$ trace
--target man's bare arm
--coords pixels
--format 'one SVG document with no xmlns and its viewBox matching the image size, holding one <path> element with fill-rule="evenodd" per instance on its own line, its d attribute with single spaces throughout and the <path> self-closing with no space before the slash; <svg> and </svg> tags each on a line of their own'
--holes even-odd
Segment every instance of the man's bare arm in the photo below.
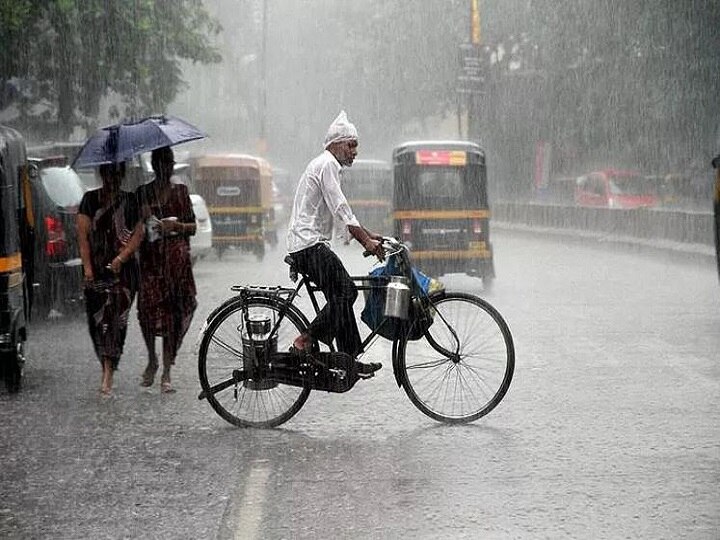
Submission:
<svg viewBox="0 0 720 540">
<path fill-rule="evenodd" d="M 368 232 L 363 226 L 348 225 L 348 229 L 351 235 L 363 246 L 365 250 L 375 255 L 378 259 L 383 260 L 385 255 L 384 250 L 380 241 L 381 237 Z"/>
</svg>

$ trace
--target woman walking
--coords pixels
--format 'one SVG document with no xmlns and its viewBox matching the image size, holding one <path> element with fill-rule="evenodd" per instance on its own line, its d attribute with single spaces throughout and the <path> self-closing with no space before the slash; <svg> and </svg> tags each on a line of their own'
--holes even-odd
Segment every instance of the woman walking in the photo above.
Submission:
<svg viewBox="0 0 720 540">
<path fill-rule="evenodd" d="M 142 333 L 148 349 L 148 364 L 142 375 L 141 385 L 147 387 L 152 386 L 159 364 L 155 349 L 155 338 L 161 335 L 163 346 L 162 354 L 163 368 L 161 379 L 161 393 L 173 392 L 170 373 L 183 339 L 190 325 L 196 306 L 196 290 L 192 269 L 188 237 L 196 233 L 195 217 L 186 185 L 171 183 L 174 163 L 174 156 L 170 147 L 163 147 L 152 152 L 151 162 L 155 175 L 155 181 L 138 189 L 142 218 L 146 221 L 147 234 L 140 247 L 140 270 L 141 280 L 138 304 L 138 317 Z"/>
<path fill-rule="evenodd" d="M 99 172 L 102 179 L 102 187 L 88 192 L 83 196 L 76 219 L 79 247 L 84 272 L 86 309 L 90 334 L 96 354 L 102 365 L 102 377 L 100 391 L 104 397 L 112 394 L 113 376 L 123 351 L 130 309 L 138 286 L 138 268 L 134 254 L 142 240 L 143 228 L 135 195 L 119 190 L 125 174 L 125 163 L 101 165 Z"/>
</svg>

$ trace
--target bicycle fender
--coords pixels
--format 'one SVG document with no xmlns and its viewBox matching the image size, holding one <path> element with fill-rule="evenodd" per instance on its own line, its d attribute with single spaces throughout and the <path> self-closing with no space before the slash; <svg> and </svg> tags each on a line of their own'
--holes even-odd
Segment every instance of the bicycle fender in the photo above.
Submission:
<svg viewBox="0 0 720 540">
<path fill-rule="evenodd" d="M 399 340 L 395 339 L 393 342 L 392 351 L 392 355 L 393 371 L 395 378 L 397 384 L 400 389 L 403 386 L 404 376 L 400 368 L 400 364 L 398 351 L 399 347 Z"/>
<path fill-rule="evenodd" d="M 205 332 L 212 321 L 216 317 L 229 305 L 233 303 L 238 299 L 239 295 L 234 296 L 229 298 L 223 302 L 212 311 L 206 318 L 198 332 L 195 340 L 193 345 L 196 350 L 198 348 L 204 336 Z"/>
<path fill-rule="evenodd" d="M 235 302 L 241 295 L 236 295 L 229 298 L 223 302 L 212 311 L 207 317 L 203 326 L 203 327 L 207 327 L 214 318 L 225 308 L 229 305 Z"/>
</svg>

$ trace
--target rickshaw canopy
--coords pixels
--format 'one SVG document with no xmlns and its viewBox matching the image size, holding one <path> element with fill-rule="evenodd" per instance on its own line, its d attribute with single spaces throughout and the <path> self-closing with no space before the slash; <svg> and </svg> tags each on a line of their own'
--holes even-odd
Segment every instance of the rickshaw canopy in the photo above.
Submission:
<svg viewBox="0 0 720 540">
<path fill-rule="evenodd" d="M 429 208 L 488 208 L 485 163 L 485 153 L 476 143 L 465 141 L 411 141 L 396 147 L 393 152 L 394 182 L 394 193 L 393 202 L 395 210 Z"/>
<path fill-rule="evenodd" d="M 0 125 L 0 218 L 2 222 L 2 227 L 0 231 L 0 271 L 20 270 L 21 264 L 20 252 L 21 246 L 19 223 L 20 209 L 25 207 L 25 201 L 29 199 L 29 191 L 23 194 L 23 190 L 30 190 L 27 181 L 27 161 L 25 144 L 23 138 L 16 130 Z"/>
<path fill-rule="evenodd" d="M 244 154 L 208 154 L 191 158 L 190 162 L 193 180 L 196 189 L 211 205 L 217 197 L 232 197 L 235 193 L 245 200 L 242 204 L 255 204 L 265 208 L 272 205 L 272 168 L 268 161 L 260 157 Z M 259 189 L 247 189 L 244 183 L 256 183 Z M 203 185 L 208 183 L 213 184 L 215 192 Z"/>
</svg>

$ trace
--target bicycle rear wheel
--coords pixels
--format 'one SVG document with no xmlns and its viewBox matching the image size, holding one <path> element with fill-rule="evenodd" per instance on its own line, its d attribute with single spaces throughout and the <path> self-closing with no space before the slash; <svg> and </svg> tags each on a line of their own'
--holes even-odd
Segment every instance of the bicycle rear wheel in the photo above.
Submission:
<svg viewBox="0 0 720 540">
<path fill-rule="evenodd" d="M 413 341 L 405 339 L 400 341 L 398 350 L 403 386 L 411 402 L 425 414 L 436 420 L 449 423 L 464 423 L 473 421 L 487 414 L 497 406 L 506 394 L 513 376 L 515 357 L 513 340 L 508 326 L 497 310 L 484 300 L 472 295 L 461 293 L 447 293 L 435 301 L 434 321 L 423 338 Z"/>
<path fill-rule="evenodd" d="M 306 401 L 310 392 L 308 388 L 293 386 L 270 380 L 251 380 L 233 381 L 233 372 L 246 367 L 247 338 L 243 344 L 243 336 L 247 318 L 251 320 L 269 319 L 270 328 L 274 327 L 285 304 L 274 297 L 255 297 L 247 299 L 240 298 L 227 304 L 211 321 L 200 344 L 198 363 L 199 376 L 204 395 L 215 411 L 227 421 L 237 426 L 274 427 L 286 422 L 299 411 Z M 275 334 L 277 351 L 287 351 L 296 336 L 305 330 L 306 324 L 293 308 L 289 308 Z"/>
</svg>

